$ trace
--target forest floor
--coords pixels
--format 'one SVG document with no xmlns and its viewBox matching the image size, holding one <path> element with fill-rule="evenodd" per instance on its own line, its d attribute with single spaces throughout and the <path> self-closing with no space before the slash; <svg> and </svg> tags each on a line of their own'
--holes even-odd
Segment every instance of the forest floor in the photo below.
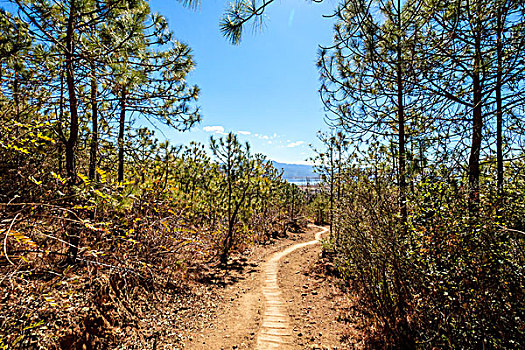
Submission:
<svg viewBox="0 0 525 350">
<path fill-rule="evenodd" d="M 203 273 L 201 279 L 209 283 L 209 287 L 199 292 L 213 301 L 206 303 L 209 307 L 196 316 L 197 324 L 183 326 L 179 325 L 179 346 L 185 349 L 258 349 L 360 349 L 363 331 L 359 323 L 352 315 L 352 301 L 341 282 L 329 273 L 333 268 L 329 262 L 321 257 L 321 244 L 314 241 L 315 234 L 320 231 L 318 227 L 310 226 L 306 233 L 290 234 L 288 238 L 277 240 L 274 244 L 255 247 L 247 256 L 234 258 L 230 269 L 222 271 L 211 269 Z"/>
</svg>

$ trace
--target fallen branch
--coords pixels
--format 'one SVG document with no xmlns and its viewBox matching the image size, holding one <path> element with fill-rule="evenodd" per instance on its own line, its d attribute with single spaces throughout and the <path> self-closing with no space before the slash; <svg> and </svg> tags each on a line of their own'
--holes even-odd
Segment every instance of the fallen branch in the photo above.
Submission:
<svg viewBox="0 0 525 350">
<path fill-rule="evenodd" d="M 7 239 L 14 223 L 20 214 L 18 212 L 11 222 L 9 227 L 5 235 L 3 245 L 4 254 L 6 258 L 6 259 L 10 264 L 14 266 L 16 264 L 10 260 L 7 253 Z"/>
</svg>

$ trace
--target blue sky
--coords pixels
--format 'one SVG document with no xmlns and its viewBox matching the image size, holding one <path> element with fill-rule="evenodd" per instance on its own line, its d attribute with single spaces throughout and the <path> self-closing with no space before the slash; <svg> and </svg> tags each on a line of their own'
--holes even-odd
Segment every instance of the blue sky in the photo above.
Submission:
<svg viewBox="0 0 525 350">
<path fill-rule="evenodd" d="M 224 10 L 228 6 L 229 0 L 203 0 L 199 10 L 193 11 L 183 7 L 176 0 L 151 0 L 151 9 L 166 16 L 176 39 L 185 42 L 192 48 L 197 67 L 189 78 L 189 82 L 196 84 L 201 88 L 200 104 L 203 116 L 203 122 L 189 132 L 181 133 L 162 127 L 165 136 L 174 144 L 188 143 L 192 140 L 207 143 L 210 136 L 234 131 L 243 139 L 250 142 L 253 151 L 263 153 L 273 160 L 289 163 L 302 163 L 313 154 L 309 144 L 316 144 L 316 131 L 325 129 L 323 108 L 317 92 L 319 88 L 318 73 L 315 66 L 319 44 L 327 45 L 331 42 L 333 22 L 321 16 L 331 13 L 336 4 L 336 0 L 329 0 L 319 4 L 304 0 L 280 0 L 271 5 L 266 13 L 265 26 L 262 32 L 253 33 L 250 26 L 246 26 L 242 43 L 234 47 L 219 32 L 219 22 Z"/>
</svg>

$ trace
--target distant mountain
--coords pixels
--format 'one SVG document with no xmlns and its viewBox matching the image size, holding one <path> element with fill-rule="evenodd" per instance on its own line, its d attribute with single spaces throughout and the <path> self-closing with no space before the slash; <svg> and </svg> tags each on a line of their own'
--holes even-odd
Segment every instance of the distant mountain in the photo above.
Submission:
<svg viewBox="0 0 525 350">
<path fill-rule="evenodd" d="M 313 172 L 313 166 L 309 165 L 299 164 L 293 164 L 281 163 L 273 161 L 272 162 L 275 168 L 283 170 L 283 178 L 288 180 L 289 179 L 300 179 L 313 178 L 317 178 L 320 176 Z"/>
</svg>

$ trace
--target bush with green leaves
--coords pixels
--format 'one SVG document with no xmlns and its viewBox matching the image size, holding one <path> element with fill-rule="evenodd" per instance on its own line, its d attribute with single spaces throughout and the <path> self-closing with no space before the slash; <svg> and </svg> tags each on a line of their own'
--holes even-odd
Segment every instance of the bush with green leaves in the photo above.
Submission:
<svg viewBox="0 0 525 350">
<path fill-rule="evenodd" d="M 405 348 L 481 348 L 510 349 L 519 348 L 525 342 L 525 261 L 524 254 L 525 234 L 515 228 L 520 225 L 497 216 L 493 205 L 487 201 L 476 216 L 469 214 L 467 196 L 462 187 L 446 182 L 434 180 L 415 184 L 409 200 L 410 215 L 406 232 L 399 227 L 395 187 L 386 185 L 379 189 L 365 172 L 354 185 L 348 187 L 348 204 L 342 217 L 343 226 L 341 244 L 338 248 L 338 265 L 342 276 L 356 289 L 361 310 L 376 327 L 376 334 L 370 334 L 369 341 L 376 346 L 395 346 Z M 525 214 L 513 206 L 512 218 L 520 218 Z"/>
</svg>

